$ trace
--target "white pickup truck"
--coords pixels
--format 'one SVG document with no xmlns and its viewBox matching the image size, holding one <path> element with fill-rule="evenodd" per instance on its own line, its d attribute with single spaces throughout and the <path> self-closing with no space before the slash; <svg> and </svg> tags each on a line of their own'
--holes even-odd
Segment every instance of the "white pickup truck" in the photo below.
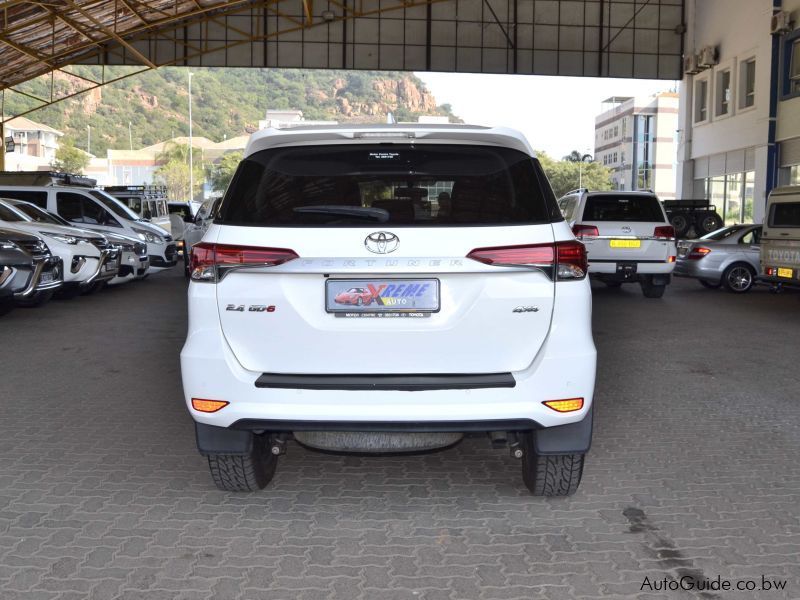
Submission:
<svg viewBox="0 0 800 600">
<path fill-rule="evenodd" d="M 785 285 L 800 286 L 800 186 L 788 186 L 774 189 L 771 193 L 768 202 L 761 243 L 761 280 L 779 287 Z"/>
</svg>

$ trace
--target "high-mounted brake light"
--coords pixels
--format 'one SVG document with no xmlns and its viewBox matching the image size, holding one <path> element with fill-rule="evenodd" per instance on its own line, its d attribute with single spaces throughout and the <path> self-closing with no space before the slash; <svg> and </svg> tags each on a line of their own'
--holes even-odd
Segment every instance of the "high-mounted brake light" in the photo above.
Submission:
<svg viewBox="0 0 800 600">
<path fill-rule="evenodd" d="M 578 411 L 582 409 L 584 404 L 584 398 L 572 398 L 570 399 L 556 400 L 544 401 L 543 404 L 556 411 L 561 413 Z"/>
<path fill-rule="evenodd" d="M 584 279 L 588 267 L 585 247 L 579 241 L 566 241 L 555 243 L 500 247 L 480 248 L 473 250 L 466 257 L 488 265 L 499 266 L 527 266 L 541 269 L 552 276 L 552 268 L 556 268 L 555 279 L 562 280 Z"/>
<path fill-rule="evenodd" d="M 589 238 L 595 238 L 599 236 L 599 231 L 598 227 L 591 225 L 585 225 L 575 224 L 572 229 L 573 233 L 578 239 Z"/>
<path fill-rule="evenodd" d="M 271 267 L 279 265 L 299 257 L 293 250 L 287 249 L 217 244 L 201 242 L 192 247 L 190 271 L 192 280 L 199 282 L 216 282 L 218 278 L 218 267 L 255 266 Z"/>
<path fill-rule="evenodd" d="M 661 240 L 675 240 L 676 234 L 674 227 L 670 225 L 671 226 L 657 226 L 654 231 L 654 238 Z"/>
<path fill-rule="evenodd" d="M 687 257 L 689 259 L 698 260 L 703 258 L 711 252 L 710 248 L 699 246 L 701 247 L 696 247 L 691 250 Z"/>
</svg>

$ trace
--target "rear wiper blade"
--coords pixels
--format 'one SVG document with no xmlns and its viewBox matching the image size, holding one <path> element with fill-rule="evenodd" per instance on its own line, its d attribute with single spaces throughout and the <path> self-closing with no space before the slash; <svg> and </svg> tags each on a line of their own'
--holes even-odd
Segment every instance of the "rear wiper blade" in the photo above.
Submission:
<svg viewBox="0 0 800 600">
<path fill-rule="evenodd" d="M 328 205 L 308 205 L 293 208 L 293 212 L 304 214 L 317 214 L 326 215 L 347 216 L 366 219 L 372 219 L 382 223 L 387 222 L 390 216 L 388 211 L 381 208 L 377 208 L 354 206 Z"/>
</svg>

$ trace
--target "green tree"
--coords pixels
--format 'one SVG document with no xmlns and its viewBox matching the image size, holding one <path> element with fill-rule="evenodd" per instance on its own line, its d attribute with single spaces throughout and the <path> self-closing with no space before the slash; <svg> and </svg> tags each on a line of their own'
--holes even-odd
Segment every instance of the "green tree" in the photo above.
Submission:
<svg viewBox="0 0 800 600">
<path fill-rule="evenodd" d="M 168 198 L 178 200 L 190 200 L 198 195 L 205 180 L 201 151 L 195 147 L 193 151 L 193 188 L 190 192 L 189 145 L 185 144 L 168 143 L 157 156 L 156 160 L 159 165 L 155 173 L 155 179 L 157 183 L 166 186 Z"/>
<path fill-rule="evenodd" d="M 591 160 L 591 156 L 588 154 L 579 152 L 578 150 L 572 150 L 568 155 L 564 156 L 562 160 L 569 162 L 579 162 L 587 160 Z"/>
<path fill-rule="evenodd" d="M 90 157 L 86 152 L 75 147 L 69 143 L 65 143 L 60 145 L 55 154 L 55 158 L 51 165 L 56 171 L 67 173 L 82 174 L 85 168 L 89 165 Z"/>
<path fill-rule="evenodd" d="M 243 157 L 243 153 L 238 151 L 227 153 L 221 158 L 219 162 L 209 167 L 208 172 L 209 182 L 213 190 L 220 192 L 224 192 L 227 188 L 237 168 Z"/>
<path fill-rule="evenodd" d="M 582 187 L 595 191 L 605 191 L 613 189 L 609 169 L 596 162 L 575 162 L 568 160 L 556 161 L 543 152 L 536 152 L 557 198 L 574 189 Z"/>
</svg>

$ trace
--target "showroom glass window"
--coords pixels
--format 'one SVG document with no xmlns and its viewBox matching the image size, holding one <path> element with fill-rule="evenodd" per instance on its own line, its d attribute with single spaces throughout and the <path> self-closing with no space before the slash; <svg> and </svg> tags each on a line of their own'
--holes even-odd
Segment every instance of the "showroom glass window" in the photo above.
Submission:
<svg viewBox="0 0 800 600">
<path fill-rule="evenodd" d="M 727 226 L 739 223 L 753 223 L 754 207 L 755 171 L 747 171 L 747 172 L 727 174 L 706 179 L 705 184 L 707 200 L 716 207 L 717 212 L 723 217 L 724 223 Z"/>
</svg>

